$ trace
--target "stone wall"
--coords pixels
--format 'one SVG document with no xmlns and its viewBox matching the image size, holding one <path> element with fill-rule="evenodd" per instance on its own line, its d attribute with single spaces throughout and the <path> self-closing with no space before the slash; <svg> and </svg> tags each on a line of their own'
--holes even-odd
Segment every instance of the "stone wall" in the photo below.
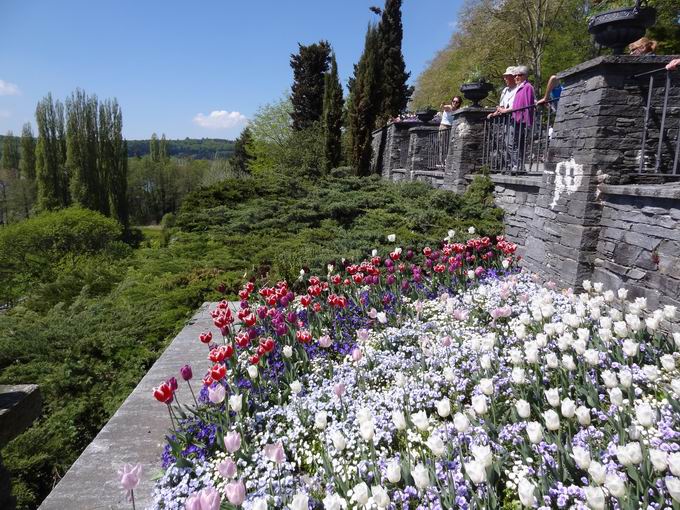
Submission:
<svg viewBox="0 0 680 510">
<path fill-rule="evenodd" d="M 605 283 L 606 287 L 615 289 L 624 286 L 630 290 L 634 296 L 645 296 L 651 307 L 666 304 L 671 304 L 680 307 L 680 185 L 670 186 L 659 186 L 631 185 L 627 186 L 603 185 L 601 189 L 602 204 L 601 229 L 599 235 L 592 279 Z"/>
</svg>

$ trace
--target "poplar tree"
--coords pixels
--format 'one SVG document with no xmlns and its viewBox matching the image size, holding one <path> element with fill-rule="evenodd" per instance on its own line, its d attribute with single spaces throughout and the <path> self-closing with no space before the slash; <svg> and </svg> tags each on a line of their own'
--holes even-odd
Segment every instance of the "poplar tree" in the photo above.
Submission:
<svg viewBox="0 0 680 510">
<path fill-rule="evenodd" d="M 163 133 L 160 140 L 159 147 L 159 157 L 160 161 L 165 161 L 168 159 L 167 146 L 167 142 L 165 134 Z"/>
<path fill-rule="evenodd" d="M 156 133 L 153 133 L 151 137 L 150 144 L 150 156 L 152 161 L 156 162 L 160 161 L 160 146 L 158 138 Z"/>
<path fill-rule="evenodd" d="M 14 135 L 12 131 L 8 131 L 3 140 L 2 154 L 2 158 L 0 165 L 3 169 L 8 170 L 17 171 L 19 167 L 20 156 L 18 139 Z"/>
<path fill-rule="evenodd" d="M 357 175 L 368 175 L 370 171 L 370 165 L 372 153 L 372 132 L 375 128 L 377 114 L 380 105 L 379 52 L 380 42 L 378 29 L 371 23 L 366 32 L 364 51 L 358 63 L 355 67 L 354 77 L 350 81 L 350 92 L 347 111 L 350 146 L 350 154 L 351 164 Z"/>
<path fill-rule="evenodd" d="M 52 96 L 49 94 L 39 102 L 36 109 L 36 118 L 38 133 L 38 139 L 36 147 L 36 169 L 38 208 L 42 210 L 49 210 L 67 206 L 69 202 L 68 181 L 68 175 L 65 164 L 66 160 L 66 146 L 64 122 L 64 111 L 63 104 L 59 101 L 54 102 Z"/>
<path fill-rule="evenodd" d="M 35 140 L 30 123 L 25 123 L 22 129 L 21 144 L 21 157 L 19 167 L 20 177 L 31 181 L 35 180 L 36 172 L 35 147 Z"/>
<path fill-rule="evenodd" d="M 403 29 L 401 14 L 402 0 L 386 0 L 379 27 L 381 69 L 382 95 L 378 121 L 378 125 L 382 125 L 400 113 L 405 109 L 412 91 L 407 83 L 410 73 L 406 72 L 404 59 L 402 51 Z"/>
<path fill-rule="evenodd" d="M 98 159 L 99 146 L 98 139 L 98 101 L 95 95 L 90 97 L 81 89 L 77 89 L 66 102 L 66 139 L 67 151 L 66 164 L 70 177 L 69 187 L 72 200 L 83 207 L 106 214 L 108 209 L 102 199 L 105 194 L 105 181 L 102 177 Z"/>
<path fill-rule="evenodd" d="M 110 216 L 115 218 L 127 229 L 129 225 L 129 214 L 127 198 L 127 173 L 128 169 L 127 144 L 122 135 L 122 112 L 118 103 L 115 99 L 108 99 L 100 104 L 99 113 L 100 137 L 100 156 L 107 178 L 107 197 Z"/>
<path fill-rule="evenodd" d="M 290 65 L 293 70 L 294 79 L 291 89 L 291 102 L 294 108 L 291 114 L 293 130 L 302 130 L 313 126 L 315 122 L 321 120 L 323 107 L 324 77 L 329 65 L 331 49 L 330 45 L 326 40 L 310 45 L 298 44 L 300 52 L 291 55 Z"/>
<path fill-rule="evenodd" d="M 330 72 L 326 73 L 324 84 L 323 110 L 322 123 L 324 139 L 324 165 L 326 173 L 329 173 L 331 169 L 340 165 L 342 154 L 341 138 L 342 132 L 343 108 L 344 104 L 342 87 L 339 80 L 336 59 L 333 53 L 331 57 Z"/>
</svg>

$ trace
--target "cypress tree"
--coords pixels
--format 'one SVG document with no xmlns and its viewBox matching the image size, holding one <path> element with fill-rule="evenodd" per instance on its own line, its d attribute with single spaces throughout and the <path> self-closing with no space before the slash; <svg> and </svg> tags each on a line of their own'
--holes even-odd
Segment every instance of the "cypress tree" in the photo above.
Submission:
<svg viewBox="0 0 680 510">
<path fill-rule="evenodd" d="M 156 162 L 160 161 L 160 147 L 157 135 L 156 133 L 153 133 L 151 137 L 150 144 L 150 156 L 152 161 Z"/>
<path fill-rule="evenodd" d="M 66 102 L 66 139 L 67 151 L 66 164 L 70 177 L 69 186 L 72 200 L 83 207 L 107 214 L 107 208 L 102 200 L 105 181 L 101 179 L 101 171 L 98 160 L 98 125 L 97 121 L 98 103 L 96 96 L 88 97 L 83 90 L 77 89 Z"/>
<path fill-rule="evenodd" d="M 413 89 L 406 84 L 410 74 L 405 69 L 405 64 L 402 52 L 403 27 L 401 17 L 401 10 L 402 0 L 386 0 L 379 26 L 381 68 L 382 96 L 378 121 L 378 125 L 382 125 L 400 113 L 405 109 Z"/>
<path fill-rule="evenodd" d="M 250 161 L 255 157 L 249 153 L 248 148 L 253 142 L 252 132 L 250 128 L 246 126 L 235 141 L 233 154 L 230 160 L 231 167 L 239 176 L 249 174 L 250 172 Z"/>
<path fill-rule="evenodd" d="M 370 171 L 370 165 L 372 153 L 372 132 L 375 127 L 380 102 L 379 59 L 379 33 L 375 25 L 370 24 L 368 28 L 365 40 L 364 52 L 355 68 L 355 74 L 350 83 L 351 88 L 348 103 L 348 124 L 350 143 L 350 152 L 351 164 L 358 175 L 368 175 Z"/>
<path fill-rule="evenodd" d="M 42 210 L 49 210 L 67 206 L 69 201 L 68 184 L 68 175 L 65 164 L 66 158 L 66 147 L 64 123 L 64 108 L 60 101 L 54 102 L 52 96 L 49 94 L 39 102 L 36 108 L 36 119 L 38 131 L 38 139 L 36 147 L 36 171 L 38 202 L 38 208 Z"/>
<path fill-rule="evenodd" d="M 8 131 L 3 140 L 2 154 L 2 158 L 0 165 L 3 169 L 7 170 L 18 171 L 20 159 L 19 146 L 18 140 L 14 135 L 12 131 Z"/>
<path fill-rule="evenodd" d="M 329 65 L 331 48 L 327 41 L 322 41 L 308 46 L 299 44 L 299 53 L 291 55 L 290 65 L 293 70 L 294 80 L 292 86 L 291 101 L 293 108 L 291 115 L 293 129 L 300 130 L 308 128 L 321 119 L 323 111 L 324 77 Z"/>
<path fill-rule="evenodd" d="M 324 140 L 324 164 L 326 173 L 340 164 L 342 156 L 342 148 L 341 144 L 343 107 L 344 104 L 342 87 L 339 80 L 336 59 L 333 53 L 331 59 L 330 72 L 326 73 L 324 85 L 323 112 L 322 120 Z"/>
<path fill-rule="evenodd" d="M 35 141 L 30 123 L 25 123 L 22 129 L 21 144 L 21 158 L 19 167 L 20 173 L 20 177 L 31 181 L 35 180 L 36 173 L 35 146 Z"/>
</svg>

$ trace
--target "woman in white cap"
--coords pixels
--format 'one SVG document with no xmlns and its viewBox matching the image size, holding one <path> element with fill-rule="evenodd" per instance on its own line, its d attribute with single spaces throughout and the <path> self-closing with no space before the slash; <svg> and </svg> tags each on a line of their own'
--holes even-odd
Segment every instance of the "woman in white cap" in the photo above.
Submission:
<svg viewBox="0 0 680 510">
<path fill-rule="evenodd" d="M 502 114 L 501 109 L 511 109 L 513 102 L 515 93 L 517 89 L 514 76 L 516 68 L 512 66 L 506 68 L 503 77 L 506 85 L 502 91 L 500 97 L 499 104 L 495 112 L 491 113 L 488 117 L 492 117 Z"/>
</svg>

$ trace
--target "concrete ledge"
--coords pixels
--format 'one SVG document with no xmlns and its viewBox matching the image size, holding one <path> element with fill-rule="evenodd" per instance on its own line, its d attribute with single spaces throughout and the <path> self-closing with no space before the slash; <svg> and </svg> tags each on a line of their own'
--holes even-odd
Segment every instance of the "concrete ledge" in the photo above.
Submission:
<svg viewBox="0 0 680 510">
<path fill-rule="evenodd" d="M 415 176 L 425 176 L 439 178 L 443 178 L 445 174 L 444 171 L 432 170 L 417 170 L 413 172 L 414 177 Z"/>
<path fill-rule="evenodd" d="M 27 384 L 25 385 L 0 385 L 0 446 L 4 445 L 31 426 L 32 423 L 40 416 L 42 409 L 42 398 L 38 386 L 33 384 Z"/>
<path fill-rule="evenodd" d="M 534 187 L 539 188 L 542 182 L 542 177 L 537 175 L 530 174 L 513 176 L 504 174 L 490 174 L 489 177 L 495 184 L 502 184 L 518 186 Z M 470 180 L 475 176 L 473 175 L 468 177 Z"/>
<path fill-rule="evenodd" d="M 603 194 L 612 195 L 622 195 L 655 198 L 661 198 L 675 200 L 680 200 L 680 185 L 629 185 L 608 185 L 602 184 L 597 187 Z"/>
<path fill-rule="evenodd" d="M 131 506 L 119 485 L 117 471 L 123 463 L 143 464 L 142 479 L 135 493 L 137 508 L 144 508 L 151 503 L 151 494 L 154 483 L 151 478 L 160 472 L 160 459 L 164 444 L 164 435 L 171 428 L 166 406 L 156 401 L 152 395 L 153 388 L 173 375 L 179 379 L 179 368 L 188 362 L 193 368 L 196 389 L 200 388 L 200 379 L 209 365 L 206 346 L 198 341 L 199 332 L 214 328 L 209 312 L 210 303 L 204 303 L 170 344 L 118 410 L 39 507 L 40 510 L 95 510 L 99 509 L 116 510 L 129 510 Z M 186 402 L 192 398 L 185 384 L 181 383 L 177 394 L 179 401 Z"/>
</svg>

